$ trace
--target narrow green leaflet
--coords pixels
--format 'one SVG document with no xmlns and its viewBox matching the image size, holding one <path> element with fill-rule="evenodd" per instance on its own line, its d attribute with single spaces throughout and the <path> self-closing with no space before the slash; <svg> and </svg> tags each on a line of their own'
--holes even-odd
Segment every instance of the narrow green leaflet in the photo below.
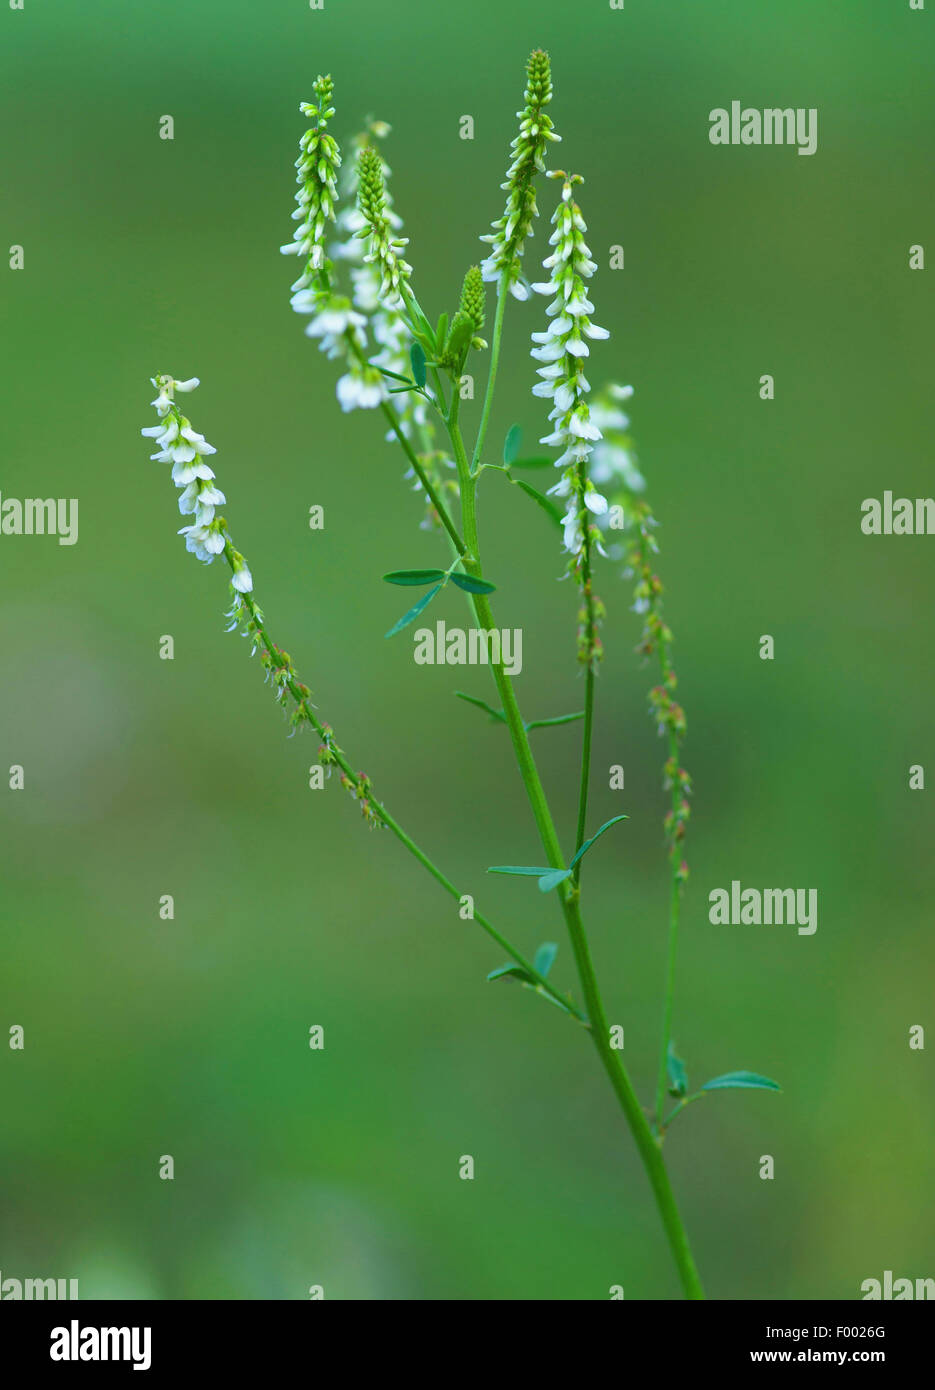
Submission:
<svg viewBox="0 0 935 1390">
<path fill-rule="evenodd" d="M 414 342 L 410 348 L 410 359 L 414 380 L 420 388 L 424 388 L 426 384 L 426 358 L 425 353 L 420 343 Z"/>
<path fill-rule="evenodd" d="M 545 942 L 538 949 L 535 955 L 533 963 L 535 969 L 542 977 L 547 977 L 558 951 L 558 943 L 550 942 Z"/>
<path fill-rule="evenodd" d="M 525 970 L 517 964 L 509 964 L 500 967 L 488 973 L 487 980 L 490 981 L 506 977 L 514 977 L 535 985 L 533 977 Z"/>
<path fill-rule="evenodd" d="M 504 866 L 492 866 L 487 869 L 487 873 L 497 873 L 510 875 L 529 876 L 536 877 L 554 872 L 547 866 L 543 867 L 523 866 Z"/>
<path fill-rule="evenodd" d="M 551 891 L 571 876 L 572 869 L 556 869 L 550 871 L 542 876 L 538 882 L 539 890 L 544 893 Z"/>
<path fill-rule="evenodd" d="M 438 569 L 419 569 L 415 570 L 403 570 L 391 572 L 383 575 L 384 581 L 397 585 L 408 586 L 420 586 L 435 583 L 445 578 L 445 572 Z"/>
<path fill-rule="evenodd" d="M 584 718 L 584 711 L 556 717 L 526 722 L 524 726 L 527 732 L 539 728 L 547 727 L 564 724 Z"/>
<path fill-rule="evenodd" d="M 737 1071 L 720 1075 L 705 1083 L 700 1090 L 705 1091 L 732 1088 L 754 1088 L 781 1091 L 781 1086 L 774 1081 L 761 1075 L 746 1071 Z"/>
<path fill-rule="evenodd" d="M 495 591 L 496 586 L 488 581 L 458 572 L 453 572 L 450 576 L 452 584 L 468 593 L 481 594 L 487 594 Z"/>
<path fill-rule="evenodd" d="M 432 599 L 439 591 L 443 587 L 441 583 L 437 583 L 387 632 L 385 638 L 391 637 L 403 629 L 417 617 L 428 605 Z"/>
<path fill-rule="evenodd" d="M 669 1095 L 680 1098 L 686 1094 L 688 1087 L 688 1080 L 686 1067 L 675 1051 L 674 1043 L 670 1040 L 667 1051 L 667 1070 L 669 1082 Z"/>
<path fill-rule="evenodd" d="M 537 877 L 540 891 L 548 892 L 555 888 L 560 883 L 571 876 L 572 870 L 563 868 L 555 869 L 548 866 L 541 867 L 531 866 L 492 866 L 487 869 L 487 873 L 498 873 L 521 876 Z"/>
<path fill-rule="evenodd" d="M 417 328 L 416 336 L 420 347 L 424 347 L 428 352 L 434 355 L 436 348 L 436 343 L 434 330 L 425 315 L 417 305 L 413 304 L 411 307 Z"/>
<path fill-rule="evenodd" d="M 514 479 L 514 484 L 535 501 L 547 514 L 556 526 L 562 527 L 562 514 L 550 499 L 522 479 Z"/>
<path fill-rule="evenodd" d="M 454 691 L 455 695 L 459 698 L 478 707 L 488 713 L 494 720 L 506 723 L 506 718 L 503 712 L 495 709 L 483 700 L 460 691 Z"/>
<path fill-rule="evenodd" d="M 517 459 L 522 436 L 521 426 L 514 424 L 508 431 L 504 442 L 502 459 L 505 466 L 509 466 Z"/>
<path fill-rule="evenodd" d="M 584 842 L 573 858 L 571 866 L 573 868 L 596 841 L 613 825 L 629 817 L 626 815 L 618 815 L 605 822 L 591 838 Z"/>
<path fill-rule="evenodd" d="M 439 317 L 436 332 L 436 341 L 440 350 L 445 343 L 447 335 L 448 323 L 448 313 L 442 312 Z"/>
</svg>

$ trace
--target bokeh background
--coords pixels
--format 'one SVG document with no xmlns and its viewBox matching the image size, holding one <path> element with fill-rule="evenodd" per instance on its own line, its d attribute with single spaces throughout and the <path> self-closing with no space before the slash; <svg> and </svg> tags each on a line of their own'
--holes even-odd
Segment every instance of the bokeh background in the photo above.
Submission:
<svg viewBox="0 0 935 1390">
<path fill-rule="evenodd" d="M 931 791 L 909 791 L 909 765 L 933 766 L 930 538 L 864 538 L 858 526 L 864 496 L 931 494 L 931 271 L 909 271 L 909 245 L 932 241 L 932 15 L 901 0 L 566 3 L 480 0 L 459 8 L 406 0 L 138 5 L 29 1 L 2 14 L 4 243 L 25 246 L 25 271 L 4 271 L 3 495 L 80 498 L 79 544 L 0 536 L 0 766 L 25 765 L 26 791 L 0 793 L 0 1032 L 24 1025 L 26 1051 L 0 1050 L 0 1270 L 7 1276 L 79 1277 L 82 1297 L 303 1298 L 318 1283 L 330 1298 L 507 1299 L 678 1297 L 678 1283 L 633 1145 L 583 1034 L 528 993 L 484 978 L 502 959 L 387 834 L 370 833 L 339 786 L 308 790 L 314 739 L 292 741 L 242 641 L 225 633 L 226 575 L 185 555 L 170 479 L 141 441 L 155 371 L 202 377 L 190 414 L 214 445 L 233 535 L 252 565 L 259 599 L 342 743 L 405 825 L 525 950 L 558 939 L 557 978 L 573 983 L 556 907 L 523 881 L 483 877 L 487 864 L 541 858 L 504 732 L 452 696 L 458 687 L 489 698 L 487 671 L 414 667 L 410 637 L 382 640 L 405 595 L 379 582 L 385 569 L 438 563 L 443 543 L 418 528 L 420 509 L 374 414 L 339 414 L 332 371 L 289 308 L 294 160 L 315 73 L 334 74 L 340 139 L 372 112 L 394 126 L 386 149 L 423 304 L 448 308 L 494 216 L 531 46 L 552 52 L 559 163 L 584 174 L 597 313 L 614 337 L 594 349 L 591 376 L 634 383 L 633 426 L 655 507 L 696 791 L 674 1033 L 693 1080 L 744 1067 L 778 1077 L 784 1094 L 721 1093 L 692 1108 L 667 1141 L 674 1181 L 710 1296 L 856 1299 L 865 1277 L 932 1275 L 930 1051 L 909 1051 L 909 1026 L 932 1026 Z M 665 947 L 662 748 L 650 727 L 626 583 L 604 566 L 607 659 L 600 679 L 592 823 L 625 809 L 632 818 L 590 855 L 585 900 L 610 1019 L 626 1026 L 625 1059 L 645 1101 L 654 1085 Z M 481 493 L 487 571 L 499 582 L 498 622 L 526 630 L 520 697 L 531 718 L 579 707 L 573 596 L 544 516 L 494 477 Z M 746 885 L 819 888 L 819 931 L 709 926 L 706 894 L 736 878 Z M 708 110 L 743 104 L 819 107 L 819 152 L 710 146 Z M 544 431 L 527 349 L 542 306 L 510 306 L 490 450 L 516 420 L 531 441 Z M 566 843 L 573 834 L 578 728 L 540 731 L 535 745 Z M 603 769 L 625 765 L 626 793 L 611 793 Z M 325 505 L 326 530 L 308 531 L 310 504 Z M 462 1153 L 475 1155 L 476 1181 L 457 1178 Z M 758 379 L 774 373 L 776 401 L 759 400 Z M 610 245 L 625 246 L 626 270 L 608 270 Z M 175 1181 L 157 1179 L 161 1154 L 175 1156 Z M 324 1053 L 306 1045 L 312 1023 L 325 1026 Z M 757 657 L 761 633 L 777 641 L 772 664 Z M 775 1156 L 776 1180 L 758 1179 L 760 1155 Z M 176 897 L 175 921 L 158 920 L 163 893 Z M 175 661 L 156 656 L 164 633 L 175 637 Z M 175 117 L 175 141 L 157 138 L 164 113 Z M 474 141 L 458 138 L 462 114 L 475 117 Z M 436 616 L 463 621 L 454 597 Z M 544 255 L 544 220 L 527 256 Z"/>
</svg>

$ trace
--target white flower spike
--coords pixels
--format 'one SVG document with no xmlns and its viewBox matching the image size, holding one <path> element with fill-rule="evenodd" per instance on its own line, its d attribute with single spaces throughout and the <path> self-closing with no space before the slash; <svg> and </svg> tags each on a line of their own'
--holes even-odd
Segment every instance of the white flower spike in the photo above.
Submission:
<svg viewBox="0 0 935 1390">
<path fill-rule="evenodd" d="M 546 311 L 549 322 L 546 330 L 533 333 L 532 358 L 542 364 L 536 372 L 543 379 L 532 388 L 534 395 L 552 400 L 553 430 L 541 439 L 542 443 L 562 450 L 554 465 L 565 470 L 561 482 L 549 492 L 570 499 L 563 522 L 565 550 L 573 556 L 576 567 L 581 562 L 589 514 L 602 515 L 608 511 L 608 500 L 594 489 L 588 468 L 589 456 L 603 439 L 597 418 L 592 417 L 587 400 L 591 388 L 583 372 L 590 350 L 585 340 L 607 339 L 608 331 L 590 322 L 593 307 L 583 285 L 596 269 L 583 235 L 587 227 L 572 194 L 579 177 L 558 171 L 548 176 L 563 178 L 561 198 L 552 219 L 554 229 L 549 245 L 555 248 L 542 264 L 551 271 L 549 281 L 533 284 L 533 290 L 552 299 Z"/>
<path fill-rule="evenodd" d="M 181 528 L 179 534 L 185 537 L 186 549 L 207 564 L 229 547 L 224 519 L 216 515 L 216 508 L 226 502 L 225 494 L 214 484 L 215 473 L 201 458 L 217 452 L 180 412 L 175 400 L 175 391 L 190 392 L 199 385 L 198 377 L 179 381 L 168 375 L 161 375 L 151 379 L 158 393 L 153 403 L 164 424 L 141 428 L 141 434 L 162 446 L 152 457 L 156 461 L 172 463 L 172 481 L 180 488 L 179 509 L 182 515 L 194 515 L 194 524 Z M 240 594 L 250 593 L 253 587 L 251 574 L 242 557 L 231 546 L 229 558 L 233 572 L 232 588 Z"/>
</svg>

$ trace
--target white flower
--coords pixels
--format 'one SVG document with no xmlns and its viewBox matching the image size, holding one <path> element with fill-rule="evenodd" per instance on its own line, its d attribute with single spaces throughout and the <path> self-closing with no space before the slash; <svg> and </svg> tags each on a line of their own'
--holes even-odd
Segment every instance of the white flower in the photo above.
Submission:
<svg viewBox="0 0 935 1390">
<path fill-rule="evenodd" d="M 253 588 L 253 582 L 251 573 L 246 564 L 242 564 L 235 572 L 231 582 L 234 589 L 241 593 L 250 593 Z"/>
<path fill-rule="evenodd" d="M 182 514 L 194 514 L 197 527 L 204 527 L 213 521 L 216 506 L 221 505 L 226 501 L 224 494 L 217 488 L 196 478 L 184 489 L 179 498 L 179 509 Z"/>
<path fill-rule="evenodd" d="M 590 353 L 586 340 L 607 339 L 608 331 L 589 322 L 593 307 L 583 283 L 596 269 L 583 236 L 587 226 L 571 195 L 575 177 L 564 177 L 561 199 L 552 219 L 554 229 L 549 244 L 556 249 L 542 263 L 551 273 L 547 281 L 534 283 L 534 291 L 551 299 L 546 311 L 547 329 L 532 334 L 532 359 L 543 364 L 536 372 L 541 379 L 532 389 L 535 396 L 550 399 L 552 431 L 540 439 L 543 444 L 562 450 L 554 465 L 564 471 L 561 482 L 548 492 L 570 499 L 563 522 L 565 548 L 579 560 L 589 532 L 588 514 L 603 515 L 608 511 L 608 499 L 594 490 L 587 474 L 590 455 L 603 441 L 599 418 L 592 415 L 586 400 L 591 388 L 584 374 L 584 361 Z"/>
<path fill-rule="evenodd" d="M 368 380 L 360 371 L 356 373 L 351 371 L 340 378 L 336 385 L 336 395 L 343 411 L 348 412 L 356 408 L 368 409 L 377 407 L 385 397 L 385 393 L 382 381 L 378 378 Z"/>
<path fill-rule="evenodd" d="M 196 479 L 203 479 L 207 481 L 216 477 L 213 471 L 208 465 L 193 460 L 175 463 L 171 472 L 172 480 L 176 486 L 185 487 Z"/>
<path fill-rule="evenodd" d="M 613 496 L 622 490 L 622 502 L 628 501 L 628 494 L 639 494 L 645 490 L 645 481 L 634 458 L 628 433 L 630 422 L 628 417 L 619 407 L 619 402 L 629 400 L 633 393 L 633 387 L 611 384 L 603 389 L 592 405 L 590 415 L 592 422 L 600 428 L 603 437 L 595 446 L 589 465 L 590 476 L 595 482 L 609 487 Z"/>
<path fill-rule="evenodd" d="M 365 316 L 353 310 L 348 300 L 334 299 L 318 312 L 316 316 L 306 327 L 306 333 L 311 337 L 340 336 L 351 326 L 362 327 L 366 322 Z"/>
<path fill-rule="evenodd" d="M 564 549 L 571 554 L 577 554 L 580 550 L 583 543 L 583 538 L 577 506 L 572 506 L 566 513 L 562 519 Z"/>
<path fill-rule="evenodd" d="M 185 536 L 187 550 L 193 553 L 205 563 L 209 563 L 224 550 L 224 539 L 215 523 L 209 522 L 202 525 L 195 525 L 181 528 L 178 534 Z"/>
</svg>

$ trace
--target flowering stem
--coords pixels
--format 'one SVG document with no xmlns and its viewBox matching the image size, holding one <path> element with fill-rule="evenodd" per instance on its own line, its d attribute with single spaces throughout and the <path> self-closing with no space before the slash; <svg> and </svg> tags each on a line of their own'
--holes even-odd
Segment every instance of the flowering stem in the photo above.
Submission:
<svg viewBox="0 0 935 1390">
<path fill-rule="evenodd" d="M 594 699 L 594 667 L 596 658 L 597 626 L 592 586 L 590 528 L 583 500 L 586 477 L 586 462 L 582 460 L 578 465 L 580 505 L 583 514 L 582 577 L 582 591 L 585 613 L 585 653 L 587 658 L 585 700 L 578 814 L 575 850 L 580 850 L 585 838 L 588 802 Z M 579 881 L 581 864 L 580 860 L 575 868 L 575 883 Z"/>
<path fill-rule="evenodd" d="M 668 1122 L 663 1120 L 663 1112 L 667 1088 L 668 1068 L 668 1054 L 671 1035 L 671 1025 L 680 912 L 681 886 L 678 857 L 673 848 L 671 859 L 672 875 L 670 891 L 670 903 L 668 947 L 662 1040 L 657 1088 L 657 1100 L 656 1113 L 661 1137 Z M 669 734 L 669 746 L 670 760 L 678 761 L 679 749 L 677 736 L 670 727 Z M 672 806 L 673 814 L 677 811 L 681 794 L 678 780 L 673 777 L 672 796 Z M 660 646 L 664 675 L 668 673 L 664 647 Z"/>
<path fill-rule="evenodd" d="M 494 327 L 491 340 L 488 376 L 480 423 L 471 461 L 470 470 L 472 474 L 476 472 L 487 431 L 492 404 L 498 365 L 506 302 L 508 295 L 509 272 L 506 268 L 501 274 L 498 283 L 498 293 Z"/>
<path fill-rule="evenodd" d="M 452 898 L 460 902 L 463 895 L 396 821 L 381 802 L 374 797 L 368 785 L 365 789 L 363 775 L 355 772 L 345 755 L 334 743 L 329 728 L 318 719 L 309 701 L 307 692 L 290 673 L 284 682 L 302 717 L 328 745 L 329 753 L 357 794 L 364 794 L 375 817 L 385 825 Z M 475 910 L 473 919 L 535 982 L 538 988 L 558 1003 L 581 1023 L 587 1024 L 587 1019 L 571 1001 L 560 994 L 510 942 L 481 914 Z M 250 615 L 251 626 L 271 659 L 277 664 L 283 656 L 269 636 L 259 609 L 250 593 L 241 593 L 238 598 Z M 224 555 L 232 571 L 236 574 L 235 551 L 229 536 L 225 534 Z"/>
</svg>

